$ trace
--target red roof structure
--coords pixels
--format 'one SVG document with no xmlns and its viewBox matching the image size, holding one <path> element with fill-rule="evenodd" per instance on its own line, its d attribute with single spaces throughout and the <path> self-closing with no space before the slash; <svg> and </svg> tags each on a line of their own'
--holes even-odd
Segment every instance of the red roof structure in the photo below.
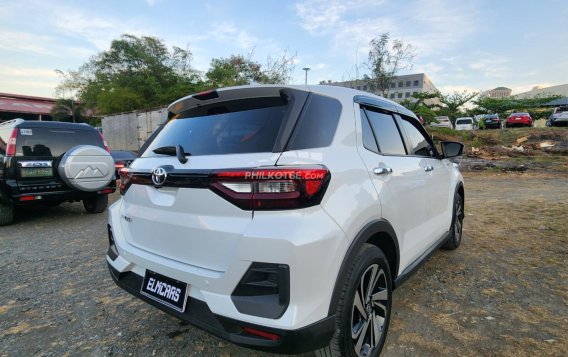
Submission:
<svg viewBox="0 0 568 357">
<path fill-rule="evenodd" d="M 29 114 L 37 114 L 50 115 L 51 110 L 55 104 L 55 99 L 50 98 L 26 96 L 14 94 L 0 93 L 0 112 L 24 113 Z"/>
</svg>

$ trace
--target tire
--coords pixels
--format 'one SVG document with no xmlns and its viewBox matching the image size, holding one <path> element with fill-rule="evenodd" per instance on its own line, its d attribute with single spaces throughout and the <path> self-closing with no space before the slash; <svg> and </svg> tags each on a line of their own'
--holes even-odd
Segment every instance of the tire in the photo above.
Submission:
<svg viewBox="0 0 568 357">
<path fill-rule="evenodd" d="M 461 243 L 462 237 L 463 223 L 464 213 L 463 200 L 460 194 L 456 194 L 454 201 L 453 215 L 449 238 L 443 246 L 444 249 L 450 250 L 454 250 L 458 248 Z"/>
<path fill-rule="evenodd" d="M 335 357 L 378 356 L 383 348 L 390 320 L 392 303 L 392 281 L 388 262 L 382 251 L 373 245 L 365 244 L 361 249 L 343 283 L 335 315 L 336 331 L 329 345 L 314 352 L 319 357 Z"/>
<path fill-rule="evenodd" d="M 85 209 L 88 213 L 101 213 L 105 211 L 108 205 L 108 195 L 104 194 L 105 195 L 97 195 L 91 198 L 83 200 L 83 204 Z"/>
<path fill-rule="evenodd" d="M 13 223 L 14 217 L 14 206 L 10 204 L 8 204 L 0 203 L 0 226 L 7 225 Z"/>
</svg>

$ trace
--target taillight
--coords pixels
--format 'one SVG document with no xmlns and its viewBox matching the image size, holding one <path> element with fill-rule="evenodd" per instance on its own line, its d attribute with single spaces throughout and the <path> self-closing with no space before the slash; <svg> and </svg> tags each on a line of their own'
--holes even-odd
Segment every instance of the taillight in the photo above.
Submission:
<svg viewBox="0 0 568 357">
<path fill-rule="evenodd" d="M 287 209 L 308 207 L 320 204 L 330 179 L 330 171 L 322 165 L 316 167 L 279 167 L 215 171 L 211 174 L 209 186 L 214 192 L 244 210 L 258 210 Z"/>
<path fill-rule="evenodd" d="M 14 128 L 16 129 L 13 129 L 6 146 L 6 156 L 12 157 L 15 156 L 16 150 L 16 140 L 18 132 L 18 128 Z"/>
<path fill-rule="evenodd" d="M 105 139 L 104 140 L 104 136 L 103 134 L 99 132 L 100 137 L 102 140 L 106 151 L 109 153 L 111 152 L 110 148 L 107 143 Z"/>
<path fill-rule="evenodd" d="M 129 168 L 124 167 L 119 170 L 119 190 L 121 195 L 124 195 L 132 183 L 132 179 L 131 181 L 132 176 Z"/>
</svg>

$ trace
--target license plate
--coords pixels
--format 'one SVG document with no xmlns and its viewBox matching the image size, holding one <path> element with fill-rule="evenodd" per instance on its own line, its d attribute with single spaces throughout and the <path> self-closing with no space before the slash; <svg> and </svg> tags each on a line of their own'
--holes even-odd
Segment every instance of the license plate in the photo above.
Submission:
<svg viewBox="0 0 568 357">
<path fill-rule="evenodd" d="M 21 177 L 26 178 L 48 177 L 50 177 L 53 175 L 53 171 L 51 167 L 32 167 L 30 168 L 21 168 Z"/>
<path fill-rule="evenodd" d="M 515 120 L 521 120 L 521 118 L 519 117 L 515 117 Z"/>
<path fill-rule="evenodd" d="M 141 288 L 141 294 L 142 294 L 154 300 L 178 311 L 184 312 L 187 298 L 188 284 L 179 281 L 159 274 L 151 271 L 147 270 Z"/>
</svg>

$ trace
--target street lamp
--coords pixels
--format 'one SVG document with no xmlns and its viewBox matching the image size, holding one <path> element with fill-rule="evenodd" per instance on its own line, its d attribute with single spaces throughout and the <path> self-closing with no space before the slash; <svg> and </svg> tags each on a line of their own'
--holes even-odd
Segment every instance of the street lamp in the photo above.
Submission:
<svg viewBox="0 0 568 357">
<path fill-rule="evenodd" d="M 305 83 L 307 86 L 307 81 L 308 71 L 312 68 L 307 67 L 303 67 L 305 68 L 301 68 L 305 71 Z"/>
</svg>

